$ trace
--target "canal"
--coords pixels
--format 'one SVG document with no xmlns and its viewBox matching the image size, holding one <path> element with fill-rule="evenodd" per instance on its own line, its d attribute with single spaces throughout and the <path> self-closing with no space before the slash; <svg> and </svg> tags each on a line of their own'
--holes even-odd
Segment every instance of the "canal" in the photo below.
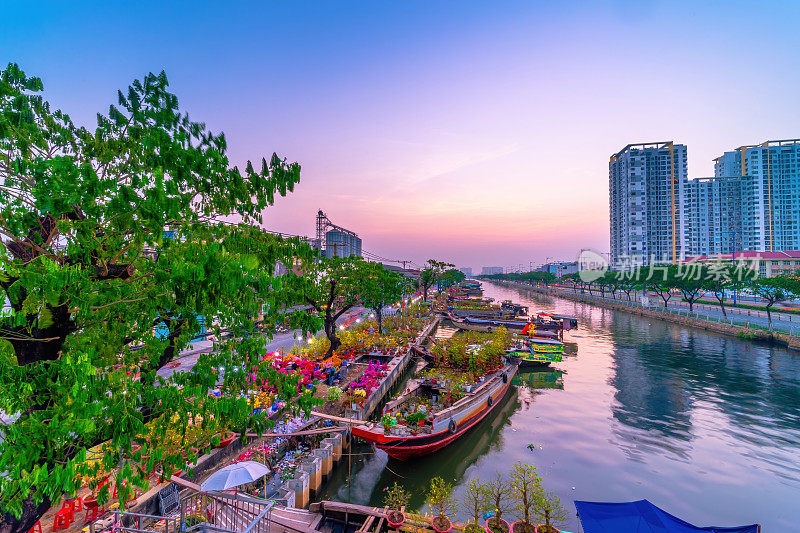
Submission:
<svg viewBox="0 0 800 533">
<path fill-rule="evenodd" d="M 531 291 L 484 283 L 485 296 L 522 303 L 532 309 L 577 315 L 580 328 L 565 334 L 566 353 L 556 372 L 520 375 L 495 417 L 449 447 L 420 460 L 405 463 L 390 459 L 381 451 L 374 453 L 368 445 L 355 446 L 349 480 L 347 463 L 334 474 L 321 498 L 381 506 L 384 489 L 396 481 L 412 493 L 411 508 L 424 507 L 426 487 L 433 476 L 440 476 L 454 482 L 456 497 L 472 477 L 489 478 L 497 469 L 506 473 L 517 460 L 536 466 L 547 487 L 557 493 L 573 516 L 563 529 L 575 532 L 580 531 L 572 500 L 627 501 L 646 498 L 670 512 L 698 525 L 736 525 L 760 522 L 764 531 L 798 531 L 800 522 L 800 354 L 780 347 L 760 344 L 543 295 Z"/>
</svg>

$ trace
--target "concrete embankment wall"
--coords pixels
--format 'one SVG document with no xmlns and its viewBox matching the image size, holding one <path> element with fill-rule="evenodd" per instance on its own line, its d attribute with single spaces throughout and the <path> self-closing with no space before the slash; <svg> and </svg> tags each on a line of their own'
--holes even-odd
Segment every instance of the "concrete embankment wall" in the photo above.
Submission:
<svg viewBox="0 0 800 533">
<path fill-rule="evenodd" d="M 635 306 L 585 294 L 561 291 L 513 282 L 501 282 L 497 283 L 526 289 L 543 294 L 626 312 L 646 317 L 658 319 L 682 325 L 730 335 L 739 336 L 745 335 L 750 338 L 774 342 L 795 350 L 800 350 L 800 339 L 796 336 L 731 324 L 684 316 L 663 311 L 653 307 Z"/>
</svg>

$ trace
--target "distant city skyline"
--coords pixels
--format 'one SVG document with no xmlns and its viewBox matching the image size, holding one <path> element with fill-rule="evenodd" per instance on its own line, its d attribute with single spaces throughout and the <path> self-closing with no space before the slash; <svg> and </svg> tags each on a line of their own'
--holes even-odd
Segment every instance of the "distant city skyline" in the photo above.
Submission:
<svg viewBox="0 0 800 533">
<path fill-rule="evenodd" d="M 232 164 L 276 153 L 302 165 L 301 183 L 264 216 L 268 229 L 312 236 L 318 208 L 363 239 L 363 249 L 388 259 L 424 261 L 432 257 L 477 270 L 484 265 L 529 265 L 557 259 L 572 261 L 583 248 L 609 252 L 608 155 L 629 143 L 668 139 L 690 147 L 689 177 L 711 176 L 721 147 L 738 146 L 742 141 L 796 137 L 800 116 L 796 93 L 800 78 L 796 65 L 800 3 L 762 2 L 756 10 L 751 3 L 641 2 L 614 0 L 565 4 L 450 2 L 379 4 L 364 2 L 251 3 L 224 5 L 208 2 L 144 2 L 123 5 L 88 2 L 5 2 L 0 27 L 0 57 L 43 79 L 46 98 L 79 124 L 94 127 L 96 113 L 117 102 L 116 92 L 147 72 L 165 70 L 184 112 L 226 135 Z"/>
</svg>

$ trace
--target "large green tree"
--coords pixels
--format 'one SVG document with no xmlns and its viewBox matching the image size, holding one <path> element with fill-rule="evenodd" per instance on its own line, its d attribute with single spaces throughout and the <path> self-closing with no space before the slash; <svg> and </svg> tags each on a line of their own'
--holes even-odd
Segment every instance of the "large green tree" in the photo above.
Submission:
<svg viewBox="0 0 800 533">
<path fill-rule="evenodd" d="M 238 394 L 254 379 L 267 379 L 290 401 L 296 394 L 296 379 L 279 377 L 263 360 L 263 341 L 252 335 L 262 312 L 276 320 L 296 297 L 273 272 L 278 261 L 290 264 L 311 251 L 299 242 L 283 240 L 250 227 L 278 194 L 285 195 L 299 179 L 299 166 L 273 156 L 257 172 L 249 161 L 243 171 L 228 164 L 225 139 L 181 113 L 163 72 L 134 82 L 91 130 L 74 124 L 66 113 L 53 110 L 41 94 L 43 83 L 11 64 L 0 75 L 0 284 L 7 306 L 0 317 L 0 336 L 6 361 L 0 367 L 0 407 L 13 421 L 3 427 L 0 448 L 0 530 L 26 532 L 63 493 L 72 494 L 79 488 L 81 475 L 122 465 L 118 478 L 144 485 L 144 469 L 131 466 L 141 460 L 141 452 L 131 453 L 132 442 L 148 432 L 186 431 L 190 415 L 202 415 L 205 424 L 261 430 L 266 424 Z M 156 372 L 186 347 L 202 322 L 220 338 L 231 333 L 191 369 L 166 380 Z M 160 449 L 155 440 L 148 452 L 148 470 L 157 462 L 168 472 L 185 464 L 181 451 Z M 86 450 L 102 442 L 110 443 L 100 462 L 88 467 Z M 314 320 L 298 312 L 291 317 L 297 326 L 314 327 Z M 216 399 L 207 394 L 215 385 L 232 393 Z M 238 215 L 244 225 L 231 226 L 216 221 Z M 308 408 L 310 399 L 302 395 L 298 405 Z M 198 443 L 185 442 L 185 450 Z"/>
<path fill-rule="evenodd" d="M 398 301 L 402 298 L 407 285 L 407 280 L 403 275 L 383 267 L 382 263 L 370 263 L 364 270 L 365 275 L 362 281 L 361 298 L 361 304 L 375 312 L 377 319 L 379 333 L 383 332 L 382 321 L 384 307 Z"/>
<path fill-rule="evenodd" d="M 344 313 L 357 306 L 361 305 L 373 267 L 370 263 L 358 256 L 343 257 L 335 256 L 330 258 L 317 257 L 304 260 L 299 266 L 299 271 L 291 278 L 291 284 L 298 298 L 302 298 L 306 304 L 310 306 L 316 316 L 322 321 L 324 332 L 330 343 L 327 354 L 328 358 L 342 345 L 337 333 L 337 321 Z"/>
<path fill-rule="evenodd" d="M 440 277 L 438 284 L 439 289 L 446 289 L 460 283 L 466 279 L 466 275 L 459 270 L 454 268 L 447 269 Z"/>
<path fill-rule="evenodd" d="M 428 290 L 432 287 L 439 281 L 441 277 L 449 268 L 453 268 L 455 265 L 448 263 L 431 259 L 426 262 L 425 268 L 421 271 L 419 280 L 420 288 L 423 292 L 424 300 L 427 300 Z"/>
</svg>

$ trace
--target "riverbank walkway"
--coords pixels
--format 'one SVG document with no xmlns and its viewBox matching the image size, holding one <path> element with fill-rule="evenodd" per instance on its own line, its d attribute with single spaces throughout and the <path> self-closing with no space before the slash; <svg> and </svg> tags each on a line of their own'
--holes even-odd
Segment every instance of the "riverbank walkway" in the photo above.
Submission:
<svg viewBox="0 0 800 533">
<path fill-rule="evenodd" d="M 649 306 L 641 303 L 641 293 L 631 294 L 631 300 L 627 300 L 627 295 L 618 292 L 614 297 L 607 293 L 602 296 L 595 291 L 591 293 L 570 287 L 546 286 L 533 286 L 516 282 L 508 282 L 509 284 L 523 288 L 534 289 L 558 295 L 587 297 L 633 308 L 643 308 L 666 312 L 685 317 L 763 330 L 769 330 L 769 320 L 765 311 L 755 310 L 726 306 L 727 319 L 722 312 L 719 306 L 706 303 L 694 303 L 694 313 L 689 313 L 689 304 L 676 295 L 668 301 L 668 306 L 664 308 L 663 301 L 656 295 L 648 294 Z M 800 336 L 800 315 L 776 311 L 772 311 L 772 330 L 777 333 L 796 336 Z"/>
</svg>

